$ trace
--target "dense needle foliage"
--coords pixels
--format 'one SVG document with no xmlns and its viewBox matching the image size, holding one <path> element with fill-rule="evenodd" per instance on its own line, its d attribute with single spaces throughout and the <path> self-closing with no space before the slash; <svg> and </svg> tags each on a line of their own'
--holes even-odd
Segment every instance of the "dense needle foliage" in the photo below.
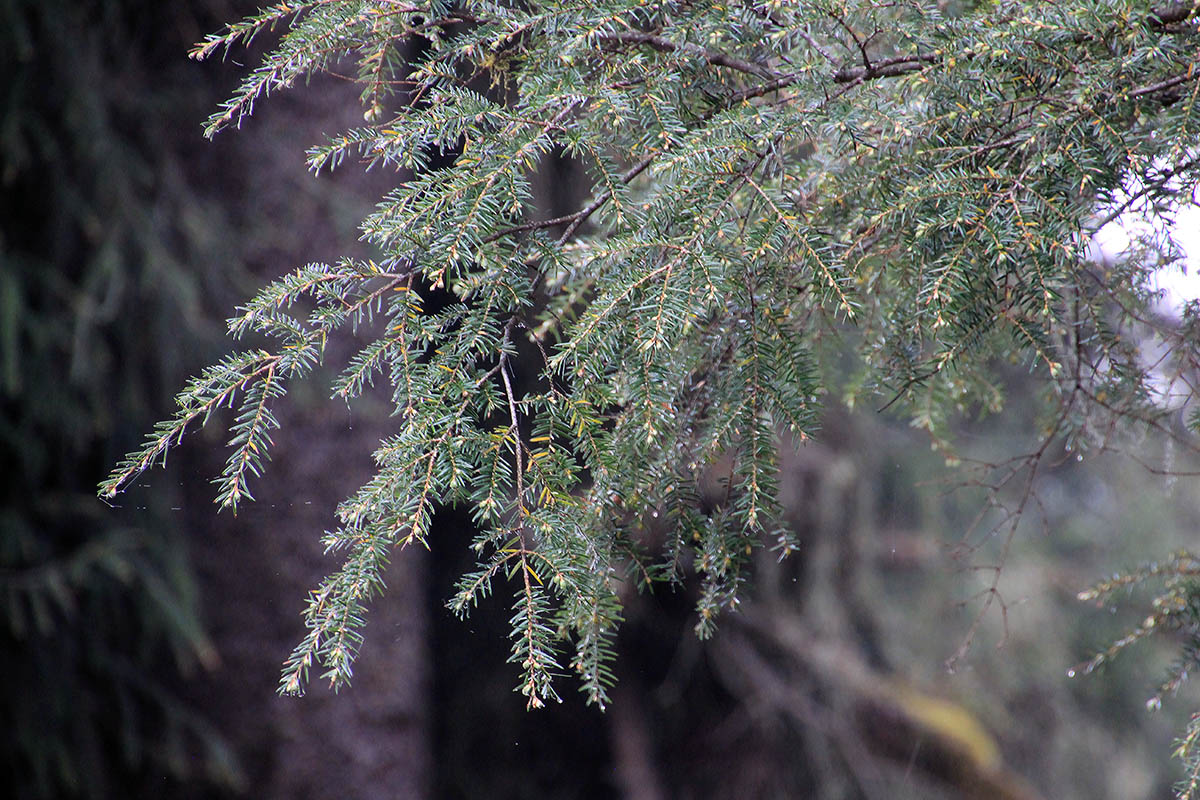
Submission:
<svg viewBox="0 0 1200 800">
<path fill-rule="evenodd" d="M 1089 234 L 1127 211 L 1165 220 L 1193 195 L 1200 172 L 1200 10 L 1195 3 L 1077 2 L 739 2 L 612 0 L 506 3 L 329 0 L 275 5 L 196 46 L 194 57 L 217 55 L 280 26 L 280 40 L 208 124 L 207 135 L 240 123 L 258 100 L 316 72 L 358 70 L 365 122 L 311 148 L 307 163 L 314 172 L 358 162 L 396 172 L 396 185 L 361 226 L 377 258 L 305 265 L 267 287 L 228 322 L 231 333 L 257 342 L 194 378 L 178 396 L 179 409 L 100 486 L 111 496 L 221 407 L 233 409 L 228 465 L 217 481 L 219 505 L 237 510 L 264 466 L 285 391 L 321 363 L 330 337 L 356 334 L 364 343 L 331 387 L 338 402 L 384 390 L 393 404 L 396 433 L 379 444 L 376 476 L 343 502 L 325 542 L 345 563 L 310 595 L 306 635 L 285 665 L 280 690 L 300 693 L 313 667 L 336 687 L 349 680 L 369 599 L 382 591 L 381 570 L 396 548 L 426 541 L 439 505 L 469 507 L 478 525 L 478 570 L 464 576 L 450 605 L 463 614 L 490 592 L 513 593 L 512 656 L 531 707 L 556 696 L 555 676 L 573 668 L 590 700 L 605 703 L 622 585 L 700 576 L 697 633 L 708 635 L 720 610 L 736 605 L 753 549 L 796 546 L 776 514 L 776 451 L 812 436 L 823 396 L 905 411 L 952 458 L 951 419 L 964 412 L 999 411 L 1005 403 L 1001 364 L 1017 364 L 1040 378 L 1043 447 L 1022 458 L 1030 480 L 1052 441 L 1082 449 L 1131 424 L 1167 428 L 1191 398 L 1195 308 L 1173 321 L 1154 314 L 1153 272 L 1179 257 L 1163 226 L 1150 225 L 1127 257 L 1099 265 L 1087 258 Z M 532 204 L 532 175 L 555 157 L 575 160 L 591 179 L 591 198 L 569 215 L 549 220 Z M 1138 349 L 1151 336 L 1164 340 L 1169 357 L 1149 365 Z"/>
</svg>

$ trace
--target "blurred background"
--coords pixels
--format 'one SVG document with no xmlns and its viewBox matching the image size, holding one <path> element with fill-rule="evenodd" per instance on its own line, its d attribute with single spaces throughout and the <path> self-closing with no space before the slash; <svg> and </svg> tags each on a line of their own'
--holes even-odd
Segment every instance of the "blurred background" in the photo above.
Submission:
<svg viewBox="0 0 1200 800">
<path fill-rule="evenodd" d="M 335 696 L 317 683 L 303 699 L 275 695 L 279 667 L 300 637 L 304 595 L 335 565 L 318 544 L 337 502 L 370 475 L 370 453 L 390 424 L 384 405 L 331 403 L 322 379 L 296 386 L 282 410 L 276 452 L 251 506 L 237 516 L 215 513 L 209 481 L 223 461 L 221 426 L 195 433 L 111 507 L 95 498 L 95 484 L 173 407 L 171 397 L 187 378 L 232 349 L 222 321 L 269 279 L 304 263 L 364 254 L 355 226 L 396 176 L 353 168 L 314 177 L 303 168 L 304 148 L 361 118 L 353 83 L 331 76 L 262 102 L 244 129 L 203 141 L 200 124 L 232 90 L 253 52 L 200 64 L 185 58 L 190 45 L 254 8 L 227 0 L 74 2 L 70 0 L 0 0 L 0 639 L 2 780 L 18 798 L 950 798 L 1167 798 L 1178 775 L 1170 747 L 1198 699 L 1192 690 L 1152 714 L 1144 705 L 1171 659 L 1171 640 L 1127 653 L 1101 673 L 1070 678 L 1067 673 L 1146 615 L 1137 595 L 1118 608 L 1092 608 L 1075 595 L 1103 575 L 1197 543 L 1200 498 L 1194 478 L 1167 478 L 1155 470 L 1196 471 L 1189 454 L 1150 438 L 1118 442 L 1153 468 L 1114 454 L 1055 452 L 1017 530 L 993 529 L 1004 504 L 1020 503 L 1022 472 L 991 496 L 983 485 L 998 473 L 948 466 L 904 420 L 844 405 L 832 391 L 820 441 L 783 452 L 783 502 L 803 549 L 782 564 L 765 551 L 744 605 L 707 644 L 696 641 L 689 589 L 627 595 L 613 706 L 605 713 L 584 705 L 564 679 L 562 705 L 527 713 L 507 656 L 508 608 L 497 602 L 458 622 L 444 607 L 454 580 L 471 562 L 469 516 L 444 508 L 430 551 L 405 551 L 392 559 L 388 594 L 374 604 L 353 687 Z M 965 455 L 993 465 L 1034 447 L 1037 428 L 1022 371 L 1012 369 L 1008 413 L 961 423 Z M 547 215 L 573 210 L 569 166 L 543 172 Z"/>
</svg>

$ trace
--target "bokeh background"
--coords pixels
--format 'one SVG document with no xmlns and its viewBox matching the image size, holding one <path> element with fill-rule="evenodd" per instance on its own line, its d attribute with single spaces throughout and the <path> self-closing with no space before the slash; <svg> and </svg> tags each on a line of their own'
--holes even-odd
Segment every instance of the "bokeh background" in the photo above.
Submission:
<svg viewBox="0 0 1200 800">
<path fill-rule="evenodd" d="M 244 129 L 203 141 L 200 126 L 263 48 L 200 64 L 185 58 L 191 44 L 254 8 L 227 0 L 73 2 L 69 0 L 0 0 L 0 722 L 4 729 L 0 779 L 17 798 L 1096 798 L 1168 798 L 1177 775 L 1170 744 L 1200 699 L 1189 689 L 1153 714 L 1144 705 L 1171 659 L 1170 638 L 1124 655 L 1101 673 L 1070 678 L 1067 671 L 1138 623 L 1146 608 L 1136 593 L 1114 608 L 1083 605 L 1075 594 L 1104 575 L 1197 543 L 1200 498 L 1195 477 L 1166 477 L 1155 470 L 1196 471 L 1189 451 L 1149 437 L 1112 440 L 1153 469 L 1116 452 L 1056 453 L 1016 534 L 994 533 L 979 475 L 951 466 L 899 417 L 844 406 L 834 383 L 820 441 L 782 452 L 785 513 L 804 547 L 784 563 L 765 551 L 744 604 L 708 643 L 695 640 L 689 587 L 640 595 L 630 587 L 612 708 L 587 708 L 564 679 L 562 705 L 527 713 L 506 653 L 507 607 L 497 602 L 458 622 L 444 607 L 454 580 L 470 563 L 468 515 L 443 508 L 430 549 L 397 553 L 388 576 L 389 592 L 374 604 L 353 687 L 335 695 L 318 684 L 302 699 L 275 695 L 279 666 L 300 636 L 304 596 L 336 563 L 318 545 L 336 504 L 371 472 L 370 451 L 392 423 L 382 402 L 332 403 L 321 379 L 296 388 L 280 411 L 283 426 L 267 476 L 254 486 L 258 501 L 236 516 L 214 510 L 209 480 L 223 463 L 221 426 L 189 435 L 165 469 L 148 473 L 112 507 L 95 498 L 94 485 L 172 408 L 171 397 L 185 379 L 233 348 L 222 321 L 264 282 L 304 263 L 367 253 L 355 225 L 397 176 L 348 167 L 315 177 L 303 169 L 305 147 L 361 118 L 353 83 L 331 75 L 262 102 Z M 1006 415 L 960 421 L 965 454 L 990 464 L 1029 450 L 1037 432 L 1023 372 L 1012 370 Z M 539 188 L 546 216 L 571 210 L 581 190 L 568 163 L 543 169 Z M 987 592 L 1003 556 L 997 595 Z"/>
</svg>

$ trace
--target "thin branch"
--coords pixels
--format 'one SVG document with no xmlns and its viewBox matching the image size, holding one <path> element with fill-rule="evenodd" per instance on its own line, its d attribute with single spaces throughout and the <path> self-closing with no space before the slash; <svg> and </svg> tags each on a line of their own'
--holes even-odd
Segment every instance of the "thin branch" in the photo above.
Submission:
<svg viewBox="0 0 1200 800">
<path fill-rule="evenodd" d="M 711 65 L 725 67 L 760 77 L 770 78 L 775 76 L 766 67 L 733 57 L 720 51 L 709 49 L 689 42 L 677 43 L 658 35 L 636 31 L 629 31 L 615 34 L 603 34 L 596 37 L 599 42 L 613 44 L 634 44 L 647 45 L 661 52 L 679 51 L 701 58 Z"/>
<path fill-rule="evenodd" d="M 1188 70 L 1184 73 L 1157 83 L 1136 89 L 1128 94 L 1128 98 L 1134 98 L 1162 91 L 1192 80 L 1200 78 L 1200 70 L 1196 69 L 1197 65 L 1194 63 L 1189 66 Z"/>
<path fill-rule="evenodd" d="M 571 224 L 558 241 L 559 245 L 565 243 L 583 223 L 613 196 L 613 190 L 602 194 L 586 207 L 570 214 L 547 220 L 532 221 L 509 227 L 489 235 L 481 241 L 485 244 L 490 243 L 506 236 L 518 233 L 547 228 L 569 223 Z M 644 158 L 621 176 L 620 181 L 623 185 L 629 183 L 646 169 L 660 153 L 655 152 Z"/>
<path fill-rule="evenodd" d="M 789 86 L 795 83 L 804 76 L 799 70 L 781 75 L 767 83 L 732 94 L 727 99 L 722 107 L 731 107 L 747 100 L 753 99 Z"/>
<path fill-rule="evenodd" d="M 558 240 L 560 246 L 567 241 L 584 222 L 613 196 L 613 191 L 609 190 L 586 207 L 577 213 L 577 217 Z M 648 167 L 658 155 L 657 151 L 645 157 L 624 174 L 621 179 L 621 184 L 628 184 Z"/>
<path fill-rule="evenodd" d="M 935 53 L 927 53 L 882 59 L 865 66 L 843 68 L 833 74 L 834 83 L 847 83 L 899 76 L 925 69 L 928 65 L 938 63 L 942 60 L 943 56 Z"/>
<path fill-rule="evenodd" d="M 860 51 L 864 69 L 869 71 L 872 67 L 865 44 L 854 30 L 842 17 L 831 10 L 827 10 L 828 15 L 838 23 L 850 36 Z"/>
<path fill-rule="evenodd" d="M 583 212 L 578 211 L 571 214 L 565 215 L 551 219 L 532 221 L 509 227 L 489 235 L 481 241 L 485 244 L 496 241 L 506 236 L 529 231 L 553 227 L 575 221 Z"/>
<path fill-rule="evenodd" d="M 518 509 L 519 513 L 524 514 L 524 471 L 523 452 L 524 448 L 520 433 L 519 418 L 515 403 L 515 399 L 508 367 L 508 352 L 502 352 L 500 356 L 500 372 L 505 391 L 505 395 L 510 415 L 510 428 L 514 441 L 515 473 Z M 506 341 L 509 332 L 506 328 Z"/>
<path fill-rule="evenodd" d="M 840 66 L 840 61 L 825 47 L 812 36 L 807 30 L 800 29 L 796 32 L 803 39 L 826 60 L 835 66 Z"/>
<path fill-rule="evenodd" d="M 1174 178 L 1200 164 L 1200 156 L 1187 161 L 1174 169 L 1164 169 L 1160 178 L 1149 182 L 1140 190 L 1131 195 L 1128 199 L 1089 227 L 1087 232 L 1094 233 L 1119 217 L 1135 203 L 1152 192 L 1161 190 Z"/>
</svg>

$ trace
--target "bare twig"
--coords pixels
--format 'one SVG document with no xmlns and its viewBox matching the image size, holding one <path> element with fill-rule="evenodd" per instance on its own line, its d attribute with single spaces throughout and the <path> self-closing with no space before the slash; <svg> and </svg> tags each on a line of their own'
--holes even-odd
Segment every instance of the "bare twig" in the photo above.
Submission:
<svg viewBox="0 0 1200 800">
<path fill-rule="evenodd" d="M 1129 196 L 1127 200 L 1089 226 L 1087 233 L 1094 233 L 1116 219 L 1137 202 L 1150 193 L 1163 190 L 1171 180 L 1200 164 L 1200 155 L 1187 161 L 1173 169 L 1169 168 L 1163 170 L 1160 177 L 1152 181 L 1148 181 L 1143 188 Z"/>
</svg>

